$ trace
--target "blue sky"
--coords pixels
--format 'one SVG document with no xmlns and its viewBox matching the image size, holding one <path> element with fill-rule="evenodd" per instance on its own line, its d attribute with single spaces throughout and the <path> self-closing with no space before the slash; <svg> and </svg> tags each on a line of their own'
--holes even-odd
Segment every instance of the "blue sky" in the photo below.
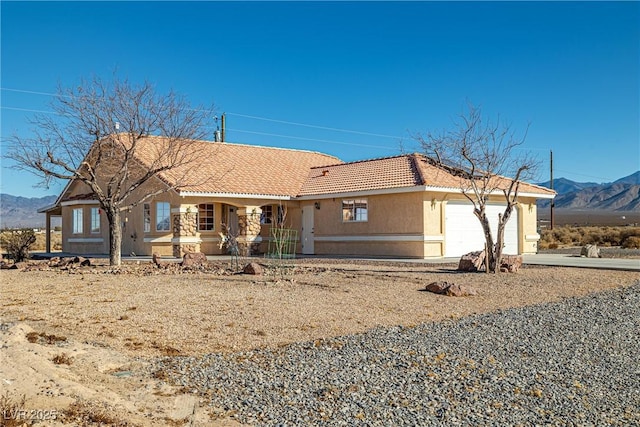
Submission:
<svg viewBox="0 0 640 427">
<path fill-rule="evenodd" d="M 525 147 L 544 161 L 539 180 L 547 180 L 549 149 L 554 151 L 555 176 L 580 181 L 608 182 L 640 170 L 640 2 L 373 2 L 326 3 L 304 2 L 67 2 L 1 2 L 1 126 L 2 138 L 14 133 L 29 134 L 29 110 L 45 110 L 58 85 L 70 86 L 93 74 L 108 78 L 116 68 L 119 76 L 135 81 L 149 80 L 163 93 L 171 88 L 187 96 L 194 105 L 215 103 L 217 115 L 227 112 L 227 141 L 327 152 L 346 161 L 380 157 L 421 150 L 410 134 L 447 129 L 469 101 L 481 107 L 487 116 L 505 118 L 520 132 L 530 125 Z M 10 161 L 2 158 L 0 192 L 32 197 L 58 193 L 62 187 L 34 188 L 36 177 L 9 169 Z"/>
</svg>

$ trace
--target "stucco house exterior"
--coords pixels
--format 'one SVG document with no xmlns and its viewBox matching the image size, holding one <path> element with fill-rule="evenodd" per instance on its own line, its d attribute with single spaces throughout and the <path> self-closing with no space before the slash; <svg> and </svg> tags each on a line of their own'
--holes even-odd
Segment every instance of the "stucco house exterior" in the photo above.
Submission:
<svg viewBox="0 0 640 427">
<path fill-rule="evenodd" d="M 187 252 L 203 252 L 208 255 L 225 254 L 227 249 L 221 247 L 221 233 L 229 230 L 256 253 L 265 252 L 271 235 L 270 230 L 276 223 L 284 223 L 284 227 L 298 230 L 297 252 L 304 254 L 426 258 L 457 256 L 483 247 L 484 239 L 480 224 L 460 189 L 459 178 L 419 154 L 411 154 L 345 163 L 332 156 L 316 152 L 230 143 L 195 141 L 202 153 L 202 161 L 188 171 L 191 182 L 179 190 L 171 190 L 123 213 L 122 254 L 181 256 Z M 70 181 L 54 205 L 40 210 L 47 214 L 47 229 L 53 216 L 62 216 L 62 252 L 88 255 L 107 254 L 109 249 L 108 224 L 97 201 L 80 181 Z M 522 182 L 520 186 L 518 204 L 507 225 L 505 254 L 536 253 L 539 236 L 536 230 L 536 199 L 555 197 L 553 190 Z M 504 210 L 504 196 L 500 193 L 493 196 L 487 213 L 496 228 L 498 212 Z M 154 185 L 166 185 L 178 173 L 162 173 Z M 149 145 L 161 137 L 147 137 Z M 144 155 L 140 160 L 144 168 Z"/>
</svg>

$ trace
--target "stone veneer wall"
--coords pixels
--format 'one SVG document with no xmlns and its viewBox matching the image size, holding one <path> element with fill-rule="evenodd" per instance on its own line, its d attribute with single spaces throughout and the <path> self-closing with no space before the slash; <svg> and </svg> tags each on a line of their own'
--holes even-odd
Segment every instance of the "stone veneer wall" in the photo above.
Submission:
<svg viewBox="0 0 640 427">
<path fill-rule="evenodd" d="M 179 239 L 185 237 L 190 237 L 197 238 L 197 215 L 191 212 L 181 212 L 179 213 L 172 214 L 173 235 L 174 239 Z M 173 253 L 173 257 L 182 258 L 185 253 L 195 253 L 200 252 L 200 244 L 191 242 L 187 243 L 175 243 L 172 245 Z"/>
<path fill-rule="evenodd" d="M 251 212 L 244 215 L 238 214 L 239 241 L 238 244 L 239 250 L 241 255 L 253 255 L 258 253 L 260 242 L 252 243 L 248 243 L 256 239 L 260 234 L 261 229 L 260 218 L 260 214 L 255 212 Z"/>
</svg>

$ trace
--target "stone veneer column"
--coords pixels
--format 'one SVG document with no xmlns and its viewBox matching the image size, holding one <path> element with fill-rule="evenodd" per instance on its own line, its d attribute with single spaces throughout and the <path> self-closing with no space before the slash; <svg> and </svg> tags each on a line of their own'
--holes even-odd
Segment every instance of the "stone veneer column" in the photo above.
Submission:
<svg viewBox="0 0 640 427">
<path fill-rule="evenodd" d="M 198 209 L 197 205 L 182 205 L 177 208 L 172 208 L 171 211 L 173 236 L 172 245 L 173 257 L 182 258 L 185 253 L 196 253 L 200 252 L 200 240 L 198 231 L 197 216 Z"/>
<path fill-rule="evenodd" d="M 247 256 L 257 254 L 259 245 L 262 240 L 260 236 L 261 226 L 260 219 L 262 211 L 260 207 L 256 206 L 249 206 L 237 209 L 239 234 L 238 239 L 238 247 L 241 255 Z"/>
</svg>

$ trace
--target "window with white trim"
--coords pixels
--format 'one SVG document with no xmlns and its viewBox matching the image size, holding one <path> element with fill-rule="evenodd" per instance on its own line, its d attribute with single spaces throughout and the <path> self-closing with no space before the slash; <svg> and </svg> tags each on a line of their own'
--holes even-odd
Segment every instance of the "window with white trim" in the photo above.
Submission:
<svg viewBox="0 0 640 427">
<path fill-rule="evenodd" d="M 92 207 L 90 212 L 91 224 L 91 228 L 90 226 L 91 233 L 100 233 L 100 209 L 97 207 Z"/>
<path fill-rule="evenodd" d="M 170 231 L 170 204 L 167 202 L 156 202 L 156 231 Z"/>
<path fill-rule="evenodd" d="M 365 199 L 352 199 L 350 200 L 343 200 L 342 205 L 342 216 L 343 222 L 366 222 L 368 219 L 368 201 Z"/>
<path fill-rule="evenodd" d="M 73 234 L 82 234 L 83 232 L 83 208 L 74 208 L 72 217 L 73 221 Z"/>
<path fill-rule="evenodd" d="M 144 202 L 143 207 L 143 230 L 146 234 L 147 233 L 151 232 L 151 209 L 150 204 Z"/>
<path fill-rule="evenodd" d="M 214 204 L 198 204 L 198 231 L 212 231 L 215 229 L 214 212 Z"/>
<path fill-rule="evenodd" d="M 260 223 L 263 224 L 271 224 L 273 220 L 273 209 L 272 205 L 265 205 L 260 207 L 262 212 L 261 211 Z"/>
</svg>

